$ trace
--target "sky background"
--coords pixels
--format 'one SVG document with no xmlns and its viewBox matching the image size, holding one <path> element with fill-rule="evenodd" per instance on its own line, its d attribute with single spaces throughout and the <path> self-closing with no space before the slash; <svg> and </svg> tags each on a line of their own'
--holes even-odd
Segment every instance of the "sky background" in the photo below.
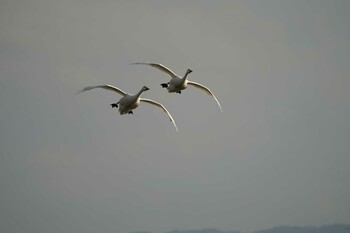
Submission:
<svg viewBox="0 0 350 233">
<path fill-rule="evenodd" d="M 350 223 L 350 26 L 350 0 L 276 0 L 194 1 L 30 0 L 0 0 L 0 232 L 53 233 L 102 233 L 144 231 L 159 233 L 177 229 L 215 228 L 248 232 L 280 225 L 320 225 L 336 223 Z M 163 103 L 176 120 L 179 130 L 178 134 L 163 112 L 144 103 L 130 115 L 121 115 L 109 106 L 121 97 L 114 93 L 103 90 L 95 90 L 76 95 L 76 91 L 88 85 L 112 84 L 130 93 L 136 93 L 145 84 L 151 89 L 142 96 Z M 182 76 L 188 67 L 194 71 L 188 78 L 210 88 L 222 104 L 223 114 L 212 99 L 199 90 L 189 87 L 181 95 L 168 93 L 158 85 L 169 80 L 167 76 L 154 68 L 145 66 L 130 66 L 130 62 L 155 62 L 164 64 Z"/>
</svg>

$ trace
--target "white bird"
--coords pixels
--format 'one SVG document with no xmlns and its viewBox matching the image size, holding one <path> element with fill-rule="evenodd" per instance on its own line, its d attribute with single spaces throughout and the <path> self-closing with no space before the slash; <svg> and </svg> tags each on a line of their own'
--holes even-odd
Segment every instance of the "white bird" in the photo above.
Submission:
<svg viewBox="0 0 350 233">
<path fill-rule="evenodd" d="M 104 89 L 113 91 L 123 96 L 117 103 L 113 103 L 111 104 L 112 108 L 116 107 L 117 109 L 119 103 L 119 111 L 121 115 L 123 115 L 127 113 L 129 114 L 133 114 L 133 109 L 137 108 L 140 104 L 140 102 L 145 102 L 157 107 L 164 111 L 168 116 L 173 124 L 177 132 L 178 130 L 175 121 L 167 109 L 161 104 L 157 102 L 150 99 L 142 98 L 140 96 L 143 92 L 149 90 L 149 88 L 145 86 L 142 87 L 142 88 L 137 94 L 133 95 L 127 93 L 116 87 L 109 85 L 101 85 L 97 86 L 88 86 L 79 91 L 78 93 L 84 92 L 93 89 L 98 88 L 102 88 Z"/>
<path fill-rule="evenodd" d="M 181 91 L 187 88 L 188 84 L 189 85 L 193 86 L 205 92 L 209 95 L 212 96 L 218 105 L 221 111 L 222 112 L 223 112 L 222 108 L 219 102 L 213 93 L 205 86 L 196 82 L 191 81 L 187 79 L 188 74 L 189 74 L 193 71 L 190 69 L 188 69 L 183 77 L 181 77 L 177 75 L 172 71 L 168 68 L 161 64 L 153 63 L 132 63 L 130 64 L 135 64 L 148 65 L 158 69 L 164 72 L 170 76 L 171 80 L 167 83 L 163 83 L 160 85 L 164 88 L 167 88 L 168 92 L 171 93 L 175 92 L 181 94 Z"/>
</svg>

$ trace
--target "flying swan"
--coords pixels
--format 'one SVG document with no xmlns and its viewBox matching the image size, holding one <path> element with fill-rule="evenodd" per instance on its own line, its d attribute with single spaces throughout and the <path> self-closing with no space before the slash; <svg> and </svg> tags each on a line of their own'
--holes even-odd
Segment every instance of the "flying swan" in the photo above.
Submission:
<svg viewBox="0 0 350 233">
<path fill-rule="evenodd" d="M 193 86 L 205 92 L 209 95 L 212 96 L 218 105 L 221 111 L 222 112 L 223 112 L 222 108 L 219 102 L 213 93 L 208 88 L 203 85 L 196 82 L 191 81 L 187 79 L 188 74 L 189 74 L 193 71 L 190 69 L 188 69 L 183 77 L 181 77 L 177 75 L 172 71 L 168 68 L 161 64 L 153 63 L 132 63 L 130 64 L 143 65 L 148 65 L 158 69 L 164 72 L 170 76 L 171 80 L 167 83 L 163 83 L 160 85 L 164 88 L 167 88 L 168 92 L 171 93 L 177 93 L 181 94 L 181 91 L 187 88 L 188 84 L 189 85 Z"/>
<path fill-rule="evenodd" d="M 123 96 L 117 103 L 113 103 L 111 104 L 112 108 L 116 107 L 117 109 L 119 104 L 119 112 L 121 115 L 128 114 L 133 114 L 132 110 L 137 108 L 140 104 L 140 102 L 145 102 L 157 107 L 164 111 L 168 116 L 173 124 L 177 132 L 179 130 L 178 129 L 175 122 L 173 118 L 167 109 L 161 104 L 157 102 L 150 99 L 142 98 L 140 96 L 143 92 L 149 90 L 149 88 L 145 86 L 143 86 L 141 90 L 135 95 L 132 95 L 127 93 L 116 87 L 109 85 L 100 85 L 96 86 L 88 86 L 79 91 L 78 93 L 84 92 L 93 89 L 98 88 L 102 88 L 104 89 L 113 91 Z"/>
</svg>

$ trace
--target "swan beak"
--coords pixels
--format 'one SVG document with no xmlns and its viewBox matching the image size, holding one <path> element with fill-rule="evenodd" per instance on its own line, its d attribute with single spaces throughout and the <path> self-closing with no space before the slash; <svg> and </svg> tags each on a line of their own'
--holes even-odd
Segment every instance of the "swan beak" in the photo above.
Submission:
<svg viewBox="0 0 350 233">
<path fill-rule="evenodd" d="M 147 86 L 143 86 L 142 89 L 142 91 L 145 91 L 150 90 Z"/>
</svg>

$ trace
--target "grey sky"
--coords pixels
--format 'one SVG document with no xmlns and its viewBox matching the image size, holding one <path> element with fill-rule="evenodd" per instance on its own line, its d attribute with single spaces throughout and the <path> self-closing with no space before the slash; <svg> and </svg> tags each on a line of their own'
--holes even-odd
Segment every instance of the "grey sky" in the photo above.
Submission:
<svg viewBox="0 0 350 233">
<path fill-rule="evenodd" d="M 0 232 L 36 232 L 119 233 L 143 230 L 159 233 L 174 229 L 190 229 L 212 227 L 228 230 L 252 231 L 277 225 L 320 225 L 334 223 L 350 223 L 350 143 L 350 74 L 350 29 L 350 1 L 342 0 L 187 1 L 133 1 L 25 0 L 3 1 L 0 5 L 0 182 L 1 189 Z M 108 105 L 121 97 L 103 90 L 94 90 L 75 96 L 76 91 L 87 85 L 113 84 L 128 92 L 135 93 L 145 84 L 152 89 L 143 96 L 160 102 L 166 106 L 176 120 L 180 133 L 176 132 L 166 116 L 157 109 L 142 104 L 132 115 L 122 116 Z M 188 78 L 208 86 L 222 103 L 223 114 L 211 98 L 195 89 L 189 88 L 180 95 L 168 93 L 158 85 L 169 78 L 149 66 L 129 66 L 130 62 L 161 62 L 179 74 L 184 74 L 187 68 L 193 69 Z"/>
</svg>

